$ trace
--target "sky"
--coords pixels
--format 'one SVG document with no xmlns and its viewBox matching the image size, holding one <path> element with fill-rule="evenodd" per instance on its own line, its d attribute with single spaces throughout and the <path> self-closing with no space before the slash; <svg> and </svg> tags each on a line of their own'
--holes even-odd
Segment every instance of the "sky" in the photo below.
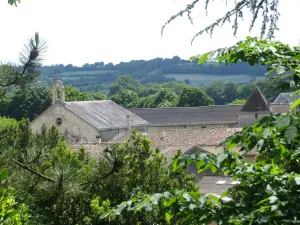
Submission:
<svg viewBox="0 0 300 225">
<path fill-rule="evenodd" d="M 225 1 L 215 1 L 209 8 L 208 17 L 205 13 L 203 0 L 195 7 L 192 14 L 194 25 L 190 23 L 186 16 L 181 17 L 167 26 L 162 37 L 160 33 L 162 25 L 166 22 L 168 18 L 184 8 L 191 0 L 21 0 L 21 4 L 17 7 L 8 5 L 6 0 L 0 0 L 0 19 L 1 23 L 0 46 L 0 62 L 4 63 L 11 62 L 17 63 L 21 48 L 35 32 L 39 32 L 41 37 L 47 41 L 48 46 L 45 58 L 44 65 L 57 64 L 71 64 L 80 66 L 86 63 L 103 62 L 107 63 L 111 62 L 116 63 L 141 59 L 147 60 L 158 57 L 170 58 L 176 55 L 186 59 L 192 56 L 222 47 L 230 46 L 243 39 L 247 36 L 259 36 L 260 23 L 250 34 L 248 30 L 251 16 L 246 14 L 243 22 L 240 26 L 237 37 L 233 37 L 230 24 L 216 30 L 212 38 L 206 34 L 197 38 L 191 46 L 191 40 L 195 33 L 225 13 L 229 8 L 225 6 Z M 279 23 L 280 30 L 276 34 L 276 39 L 294 46 L 300 43 L 300 31 L 299 26 L 300 16 L 299 12 L 300 6 L 300 0 L 280 0 L 280 11 L 281 15 Z"/>
</svg>

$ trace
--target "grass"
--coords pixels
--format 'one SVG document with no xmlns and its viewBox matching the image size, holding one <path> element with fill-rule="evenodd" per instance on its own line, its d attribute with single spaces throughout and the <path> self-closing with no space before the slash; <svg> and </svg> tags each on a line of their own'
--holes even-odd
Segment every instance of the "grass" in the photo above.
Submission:
<svg viewBox="0 0 300 225">
<path fill-rule="evenodd" d="M 183 81 L 186 79 L 190 80 L 191 84 L 192 85 L 197 86 L 201 84 L 206 85 L 210 84 L 213 81 L 218 80 L 222 80 L 225 82 L 230 82 L 243 83 L 248 82 L 255 78 L 257 78 L 256 77 L 249 75 L 245 74 L 229 75 L 221 75 L 203 74 L 168 74 L 163 76 L 170 78 L 174 77 L 175 79 L 179 81 Z M 257 77 L 258 79 L 265 79 L 262 77 Z"/>
<path fill-rule="evenodd" d="M 114 73 L 119 71 L 115 70 L 96 70 L 94 71 L 78 71 L 64 72 L 59 74 L 59 76 L 63 77 L 72 76 L 76 76 L 93 75 L 101 75 L 105 74 L 103 75 Z"/>
</svg>

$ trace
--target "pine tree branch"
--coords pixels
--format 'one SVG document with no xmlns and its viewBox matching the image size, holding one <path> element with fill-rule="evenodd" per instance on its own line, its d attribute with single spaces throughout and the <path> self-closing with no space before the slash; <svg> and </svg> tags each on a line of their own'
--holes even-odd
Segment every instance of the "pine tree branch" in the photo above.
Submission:
<svg viewBox="0 0 300 225">
<path fill-rule="evenodd" d="M 46 180 L 51 182 L 56 183 L 56 181 L 55 180 L 44 175 L 40 173 L 35 171 L 35 170 L 29 168 L 25 165 L 21 163 L 15 159 L 12 159 L 17 165 L 30 172 Z"/>
</svg>

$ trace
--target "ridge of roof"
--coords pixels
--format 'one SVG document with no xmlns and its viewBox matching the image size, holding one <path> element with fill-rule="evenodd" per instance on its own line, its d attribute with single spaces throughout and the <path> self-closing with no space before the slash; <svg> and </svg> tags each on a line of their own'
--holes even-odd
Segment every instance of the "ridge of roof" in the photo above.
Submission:
<svg viewBox="0 0 300 225">
<path fill-rule="evenodd" d="M 147 110 L 154 109 L 152 110 L 163 109 L 197 109 L 201 108 L 216 107 L 232 107 L 232 106 L 236 107 L 244 105 L 245 104 L 229 104 L 225 105 L 211 105 L 205 106 L 189 107 L 169 107 L 153 108 L 130 108 L 130 110 Z"/>
<path fill-rule="evenodd" d="M 269 102 L 267 101 L 265 97 L 257 86 L 256 86 L 251 93 L 243 107 L 242 106 L 241 112 L 272 112 Z M 259 107 L 260 109 L 260 110 L 258 109 Z"/>
<path fill-rule="evenodd" d="M 64 103 L 86 103 L 101 102 L 114 102 L 111 100 L 89 100 L 87 101 L 71 101 L 67 102 L 67 101 Z"/>
</svg>

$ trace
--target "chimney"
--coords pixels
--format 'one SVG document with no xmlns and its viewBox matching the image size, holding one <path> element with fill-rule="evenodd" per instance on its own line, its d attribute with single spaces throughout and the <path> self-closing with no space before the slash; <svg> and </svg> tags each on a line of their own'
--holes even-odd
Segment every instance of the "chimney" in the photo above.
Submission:
<svg viewBox="0 0 300 225">
<path fill-rule="evenodd" d="M 131 119 L 131 115 L 130 114 L 126 115 L 126 116 L 128 124 L 128 132 L 130 132 L 131 128 L 131 123 L 130 125 Z"/>
<path fill-rule="evenodd" d="M 98 135 L 95 137 L 98 139 L 98 143 L 102 143 L 101 137 L 102 136 Z"/>
</svg>

